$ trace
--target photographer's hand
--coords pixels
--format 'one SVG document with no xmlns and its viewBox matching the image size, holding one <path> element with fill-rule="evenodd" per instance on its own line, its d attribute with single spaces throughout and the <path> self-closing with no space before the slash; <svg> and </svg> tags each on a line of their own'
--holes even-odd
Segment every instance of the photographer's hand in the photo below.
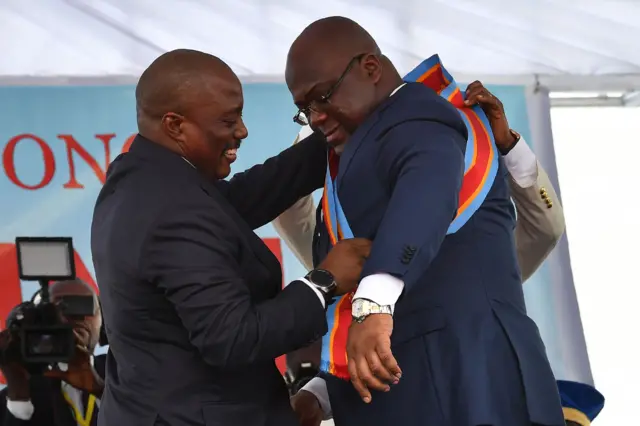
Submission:
<svg viewBox="0 0 640 426">
<path fill-rule="evenodd" d="M 9 359 L 8 361 L 5 355 L 0 358 L 0 368 L 6 380 L 7 386 L 7 395 L 9 400 L 16 401 L 30 401 L 29 378 L 27 371 L 18 363 Z M 0 331 L 0 353 L 7 355 L 10 351 L 9 347 L 12 342 L 12 337 L 9 330 Z"/>
<path fill-rule="evenodd" d="M 66 371 L 64 371 L 58 368 L 45 372 L 45 376 L 59 379 L 78 389 L 88 392 L 101 399 L 104 388 L 104 382 L 94 368 L 91 362 L 91 353 L 84 347 L 78 344 L 73 358 L 68 365 Z M 80 340 L 76 334 L 77 341 Z"/>
</svg>

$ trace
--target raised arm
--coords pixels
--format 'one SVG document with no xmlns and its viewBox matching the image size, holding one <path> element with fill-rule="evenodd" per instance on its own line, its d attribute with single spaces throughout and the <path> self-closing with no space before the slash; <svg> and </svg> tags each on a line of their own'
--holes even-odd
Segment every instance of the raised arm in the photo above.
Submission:
<svg viewBox="0 0 640 426">
<path fill-rule="evenodd" d="M 254 230 L 270 222 L 290 207 L 301 198 L 322 187 L 326 170 L 327 146 L 324 138 L 321 134 L 316 133 L 284 151 L 278 155 L 269 159 L 264 163 L 253 167 L 244 172 L 235 174 L 230 181 L 221 181 L 218 186 L 220 190 L 243 218 Z"/>
<path fill-rule="evenodd" d="M 553 249 L 564 232 L 565 226 L 563 210 L 556 193 L 547 175 L 522 137 L 504 158 L 511 177 L 510 185 L 512 197 L 517 208 L 517 218 L 515 234 L 517 253 L 523 282 L 527 280 L 537 269 Z"/>
<path fill-rule="evenodd" d="M 189 334 L 190 341 L 199 351 L 206 363 L 222 368 L 252 364 L 256 362 L 273 360 L 278 356 L 303 346 L 323 335 L 327 330 L 323 302 L 317 293 L 302 281 L 294 281 L 273 299 L 257 304 L 252 303 L 248 288 L 244 283 L 238 261 L 240 248 L 235 237 L 221 219 L 225 215 L 220 211 L 212 211 L 209 204 L 193 203 L 193 205 L 176 205 L 159 219 L 145 246 L 142 269 L 149 281 L 157 284 L 175 308 Z"/>
</svg>

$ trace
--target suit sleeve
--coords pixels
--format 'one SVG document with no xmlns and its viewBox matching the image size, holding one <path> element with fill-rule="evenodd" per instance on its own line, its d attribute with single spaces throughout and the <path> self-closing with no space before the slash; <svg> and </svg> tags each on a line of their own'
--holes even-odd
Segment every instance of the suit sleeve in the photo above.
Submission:
<svg viewBox="0 0 640 426">
<path fill-rule="evenodd" d="M 249 225 L 254 229 L 258 228 L 270 222 L 290 207 L 302 197 L 310 194 L 323 186 L 326 171 L 327 147 L 324 137 L 319 133 L 315 133 L 276 156 L 269 159 L 263 164 L 255 166 L 242 173 L 235 174 L 230 181 L 221 181 L 219 186 L 221 191 Z"/>
<path fill-rule="evenodd" d="M 211 211 L 209 205 L 180 205 L 167 212 L 157 221 L 143 251 L 143 262 L 141 268 L 146 278 L 163 290 L 167 298 L 174 306 L 194 345 L 208 364 L 221 368 L 241 366 L 272 360 L 285 353 L 306 345 L 322 336 L 327 330 L 324 308 L 314 291 L 303 282 L 294 281 L 274 298 L 258 304 L 253 302 L 237 260 L 241 254 L 238 239 L 221 219 L 224 215 L 220 212 Z"/>
<path fill-rule="evenodd" d="M 373 243 L 371 253 L 363 269 L 363 278 L 378 273 L 386 273 L 401 279 L 404 283 L 404 291 L 410 291 L 436 255 L 446 235 L 447 229 L 454 218 L 458 207 L 458 196 L 464 173 L 464 151 L 466 147 L 466 137 L 460 119 L 457 115 L 450 125 L 438 121 L 418 120 L 404 122 L 391 129 L 380 141 L 376 165 L 380 179 L 388 181 L 391 197 Z"/>
<path fill-rule="evenodd" d="M 565 224 L 563 210 L 556 193 L 546 173 L 539 163 L 537 163 L 537 175 L 533 184 L 527 187 L 522 187 L 513 178 L 510 183 L 511 192 L 517 212 L 517 219 L 515 231 L 515 239 L 518 259 L 523 282 L 527 280 L 538 268 L 557 244 L 565 229 Z"/>
</svg>

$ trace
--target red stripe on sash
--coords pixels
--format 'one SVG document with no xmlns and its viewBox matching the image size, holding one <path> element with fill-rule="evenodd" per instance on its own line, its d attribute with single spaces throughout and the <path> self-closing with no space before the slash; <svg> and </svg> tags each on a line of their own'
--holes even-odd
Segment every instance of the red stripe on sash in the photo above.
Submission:
<svg viewBox="0 0 640 426">
<path fill-rule="evenodd" d="M 467 119 L 470 124 L 470 129 L 473 134 L 468 136 L 472 138 L 474 145 L 474 156 L 471 167 L 467 171 L 464 176 L 459 196 L 459 202 L 458 215 L 467 208 L 469 204 L 475 197 L 483 187 L 491 168 L 491 163 L 495 154 L 490 135 L 487 128 L 474 111 L 469 108 L 460 108 L 459 110 Z"/>
<path fill-rule="evenodd" d="M 420 82 L 440 94 L 450 83 L 443 74 L 441 64 L 436 64 L 417 79 L 417 82 Z"/>
<path fill-rule="evenodd" d="M 334 326 L 331 331 L 330 346 L 330 356 L 331 362 L 330 373 L 335 376 L 345 379 L 349 379 L 348 369 L 345 367 L 348 365 L 347 360 L 346 348 L 349 329 L 352 319 L 351 306 L 352 294 L 348 294 L 343 296 L 337 301 L 338 305 L 336 308 L 334 319 Z"/>
</svg>

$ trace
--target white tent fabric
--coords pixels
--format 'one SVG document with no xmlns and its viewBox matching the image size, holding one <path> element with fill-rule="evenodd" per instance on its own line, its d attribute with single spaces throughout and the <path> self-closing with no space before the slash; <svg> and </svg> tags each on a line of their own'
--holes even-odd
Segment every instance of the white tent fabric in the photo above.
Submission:
<svg viewBox="0 0 640 426">
<path fill-rule="evenodd" d="M 326 0 L 319 1 L 278 0 L 3 0 L 0 4 L 0 84 L 97 82 L 106 83 L 132 82 L 153 59 L 165 51 L 177 48 L 191 48 L 209 52 L 221 57 L 246 81 L 281 81 L 288 47 L 298 33 L 313 20 L 330 15 L 343 15 L 357 20 L 375 36 L 384 51 L 402 71 L 408 71 L 421 60 L 437 52 L 459 80 L 480 78 L 487 83 L 528 84 L 537 81 L 553 90 L 628 90 L 640 88 L 640 2 L 629 0 Z"/>
</svg>

